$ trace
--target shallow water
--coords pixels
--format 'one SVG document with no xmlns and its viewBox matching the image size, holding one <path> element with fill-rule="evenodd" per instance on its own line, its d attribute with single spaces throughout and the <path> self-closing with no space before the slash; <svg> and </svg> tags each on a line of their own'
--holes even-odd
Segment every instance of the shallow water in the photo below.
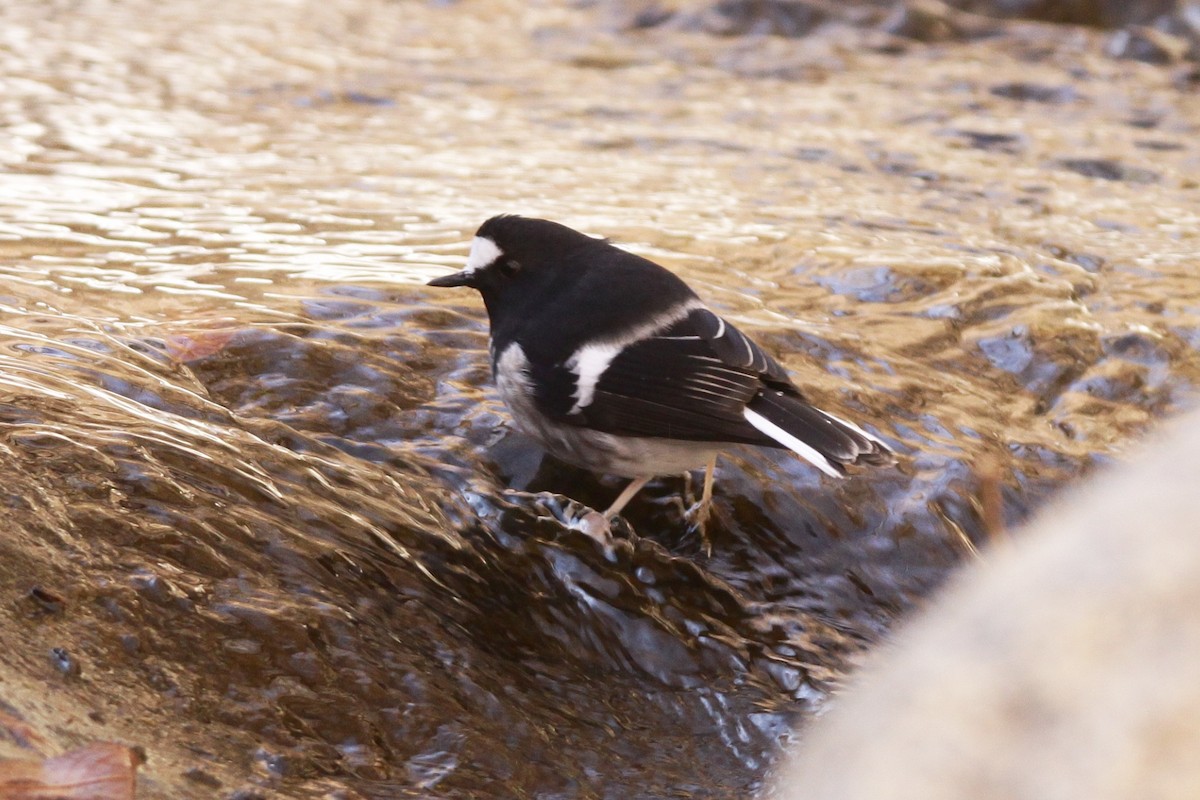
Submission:
<svg viewBox="0 0 1200 800">
<path fill-rule="evenodd" d="M 756 791 L 790 728 L 820 709 L 855 660 L 989 536 L 982 502 L 997 475 L 1004 523 L 1017 524 L 1054 491 L 1116 455 L 1151 422 L 1187 404 L 1200 374 L 1197 102 L 1167 69 L 1102 59 L 1097 37 L 1064 28 L 1025 26 L 995 41 L 881 52 L 849 30 L 810 40 L 716 39 L 669 29 L 613 35 L 601 11 L 492 2 L 422 6 L 360 0 L 247 7 L 215 3 L 8 3 L 0 11 L 0 312 L 0 444 L 9 532 L 0 542 L 6 704 L 70 737 L 120 739 L 146 748 L 145 796 L 211 796 L 214 791 L 374 797 L 731 797 Z M 904 455 L 901 465 L 833 484 L 786 454 L 735 451 L 720 466 L 711 558 L 682 521 L 683 480 L 656 481 L 607 546 L 565 525 L 582 503 L 607 504 L 620 486 L 547 463 L 511 427 L 489 383 L 484 312 L 473 294 L 423 288 L 424 279 L 461 264 L 473 228 L 501 210 L 547 216 L 611 238 L 670 266 L 784 362 L 814 399 L 880 433 Z M 62 697 L 93 714 L 69 726 L 51 712 Z"/>
</svg>

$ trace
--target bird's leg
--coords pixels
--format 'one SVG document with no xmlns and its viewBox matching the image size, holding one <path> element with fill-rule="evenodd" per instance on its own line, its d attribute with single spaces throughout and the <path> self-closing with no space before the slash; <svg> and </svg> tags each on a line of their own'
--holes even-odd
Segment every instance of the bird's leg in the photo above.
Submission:
<svg viewBox="0 0 1200 800">
<path fill-rule="evenodd" d="M 701 500 L 690 509 L 688 515 L 692 524 L 696 526 L 701 538 L 706 554 L 711 556 L 712 546 L 706 534 L 705 527 L 711 508 L 715 469 L 717 454 L 713 454 L 706 465 L 702 496 Z"/>
<path fill-rule="evenodd" d="M 604 513 L 604 518 L 611 519 L 616 516 L 635 495 L 640 490 L 650 481 L 653 476 L 646 476 L 633 479 Z"/>
<path fill-rule="evenodd" d="M 713 454 L 710 458 L 706 466 L 702 497 L 699 509 L 697 513 L 697 521 L 699 525 L 703 526 L 707 519 L 711 509 L 712 497 L 714 484 L 717 455 Z"/>
</svg>

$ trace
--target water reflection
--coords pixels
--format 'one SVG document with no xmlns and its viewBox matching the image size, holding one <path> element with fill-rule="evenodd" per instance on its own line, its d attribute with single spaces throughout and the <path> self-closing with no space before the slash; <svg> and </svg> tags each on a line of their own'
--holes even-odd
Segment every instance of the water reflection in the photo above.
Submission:
<svg viewBox="0 0 1200 800">
<path fill-rule="evenodd" d="M 49 625 L 6 632 L 24 654 L 65 647 L 91 688 L 139 712 L 108 714 L 95 735 L 141 743 L 152 751 L 147 774 L 178 797 L 196 789 L 179 775 L 198 764 L 227 782 L 313 795 L 350 786 L 370 796 L 744 796 L 760 783 L 786 730 L 819 708 L 854 661 L 984 537 L 978 459 L 996 461 L 1007 525 L 1187 398 L 1199 375 L 1195 256 L 1194 110 L 1147 72 L 1100 63 L 1021 62 L 988 42 L 951 55 L 857 53 L 817 81 L 743 77 L 741 48 L 666 29 L 627 40 L 628 61 L 581 59 L 573 30 L 550 9 L 513 10 L 483 21 L 460 10 L 356 1 L 292 12 L 138 5 L 59 16 L 36 4 L 6 6 L 7 125 L 0 187 L 0 442 L 10 534 L 0 544 L 0 573 L 22 598 L 35 586 L 67 599 Z M 682 479 L 660 481 L 630 508 L 628 529 L 602 544 L 564 524 L 580 503 L 607 503 L 616 484 L 548 463 L 513 431 L 489 384 L 483 311 L 467 299 L 428 293 L 417 284 L 461 262 L 469 234 L 487 215 L 508 210 L 548 216 L 613 238 L 674 268 L 791 367 L 816 400 L 869 422 L 905 455 L 900 467 L 833 485 L 788 456 L 737 451 L 720 465 L 713 558 L 706 558 L 682 521 Z M 1105 158 L 1159 175 L 1158 181 L 1109 180 L 1060 167 L 1074 158 Z M 1173 147 L 1147 150 L 1126 119 L 1142 105 L 1164 109 L 1157 135 Z M 1056 104 L 1029 102 L 997 90 L 1021 82 L 1076 87 Z"/>
</svg>

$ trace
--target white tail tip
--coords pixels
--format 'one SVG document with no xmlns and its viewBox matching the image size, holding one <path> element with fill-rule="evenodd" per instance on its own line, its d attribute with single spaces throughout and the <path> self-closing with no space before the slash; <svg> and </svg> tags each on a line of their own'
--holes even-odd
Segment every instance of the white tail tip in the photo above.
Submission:
<svg viewBox="0 0 1200 800">
<path fill-rule="evenodd" d="M 839 472 L 827 458 L 810 446 L 753 410 L 746 408 L 743 412 L 745 419 L 755 428 L 772 439 L 791 450 L 799 456 L 812 464 L 826 474 L 835 477 L 843 477 L 843 473 Z"/>
</svg>

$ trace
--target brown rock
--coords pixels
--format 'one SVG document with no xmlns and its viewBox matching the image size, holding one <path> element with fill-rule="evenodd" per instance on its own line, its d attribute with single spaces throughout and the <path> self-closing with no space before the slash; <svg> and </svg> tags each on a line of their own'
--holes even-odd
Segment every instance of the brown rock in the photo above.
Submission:
<svg viewBox="0 0 1200 800">
<path fill-rule="evenodd" d="M 780 797 L 810 800 L 904 800 L 1051 798 L 1058 800 L 1179 799 L 1200 798 L 1200 545 L 1200 414 L 1168 428 L 1138 460 L 1105 474 L 1056 503 L 1007 547 L 995 549 L 951 583 L 923 616 L 898 633 L 893 646 L 881 649 L 827 716 L 813 724 L 786 775 Z"/>
</svg>

